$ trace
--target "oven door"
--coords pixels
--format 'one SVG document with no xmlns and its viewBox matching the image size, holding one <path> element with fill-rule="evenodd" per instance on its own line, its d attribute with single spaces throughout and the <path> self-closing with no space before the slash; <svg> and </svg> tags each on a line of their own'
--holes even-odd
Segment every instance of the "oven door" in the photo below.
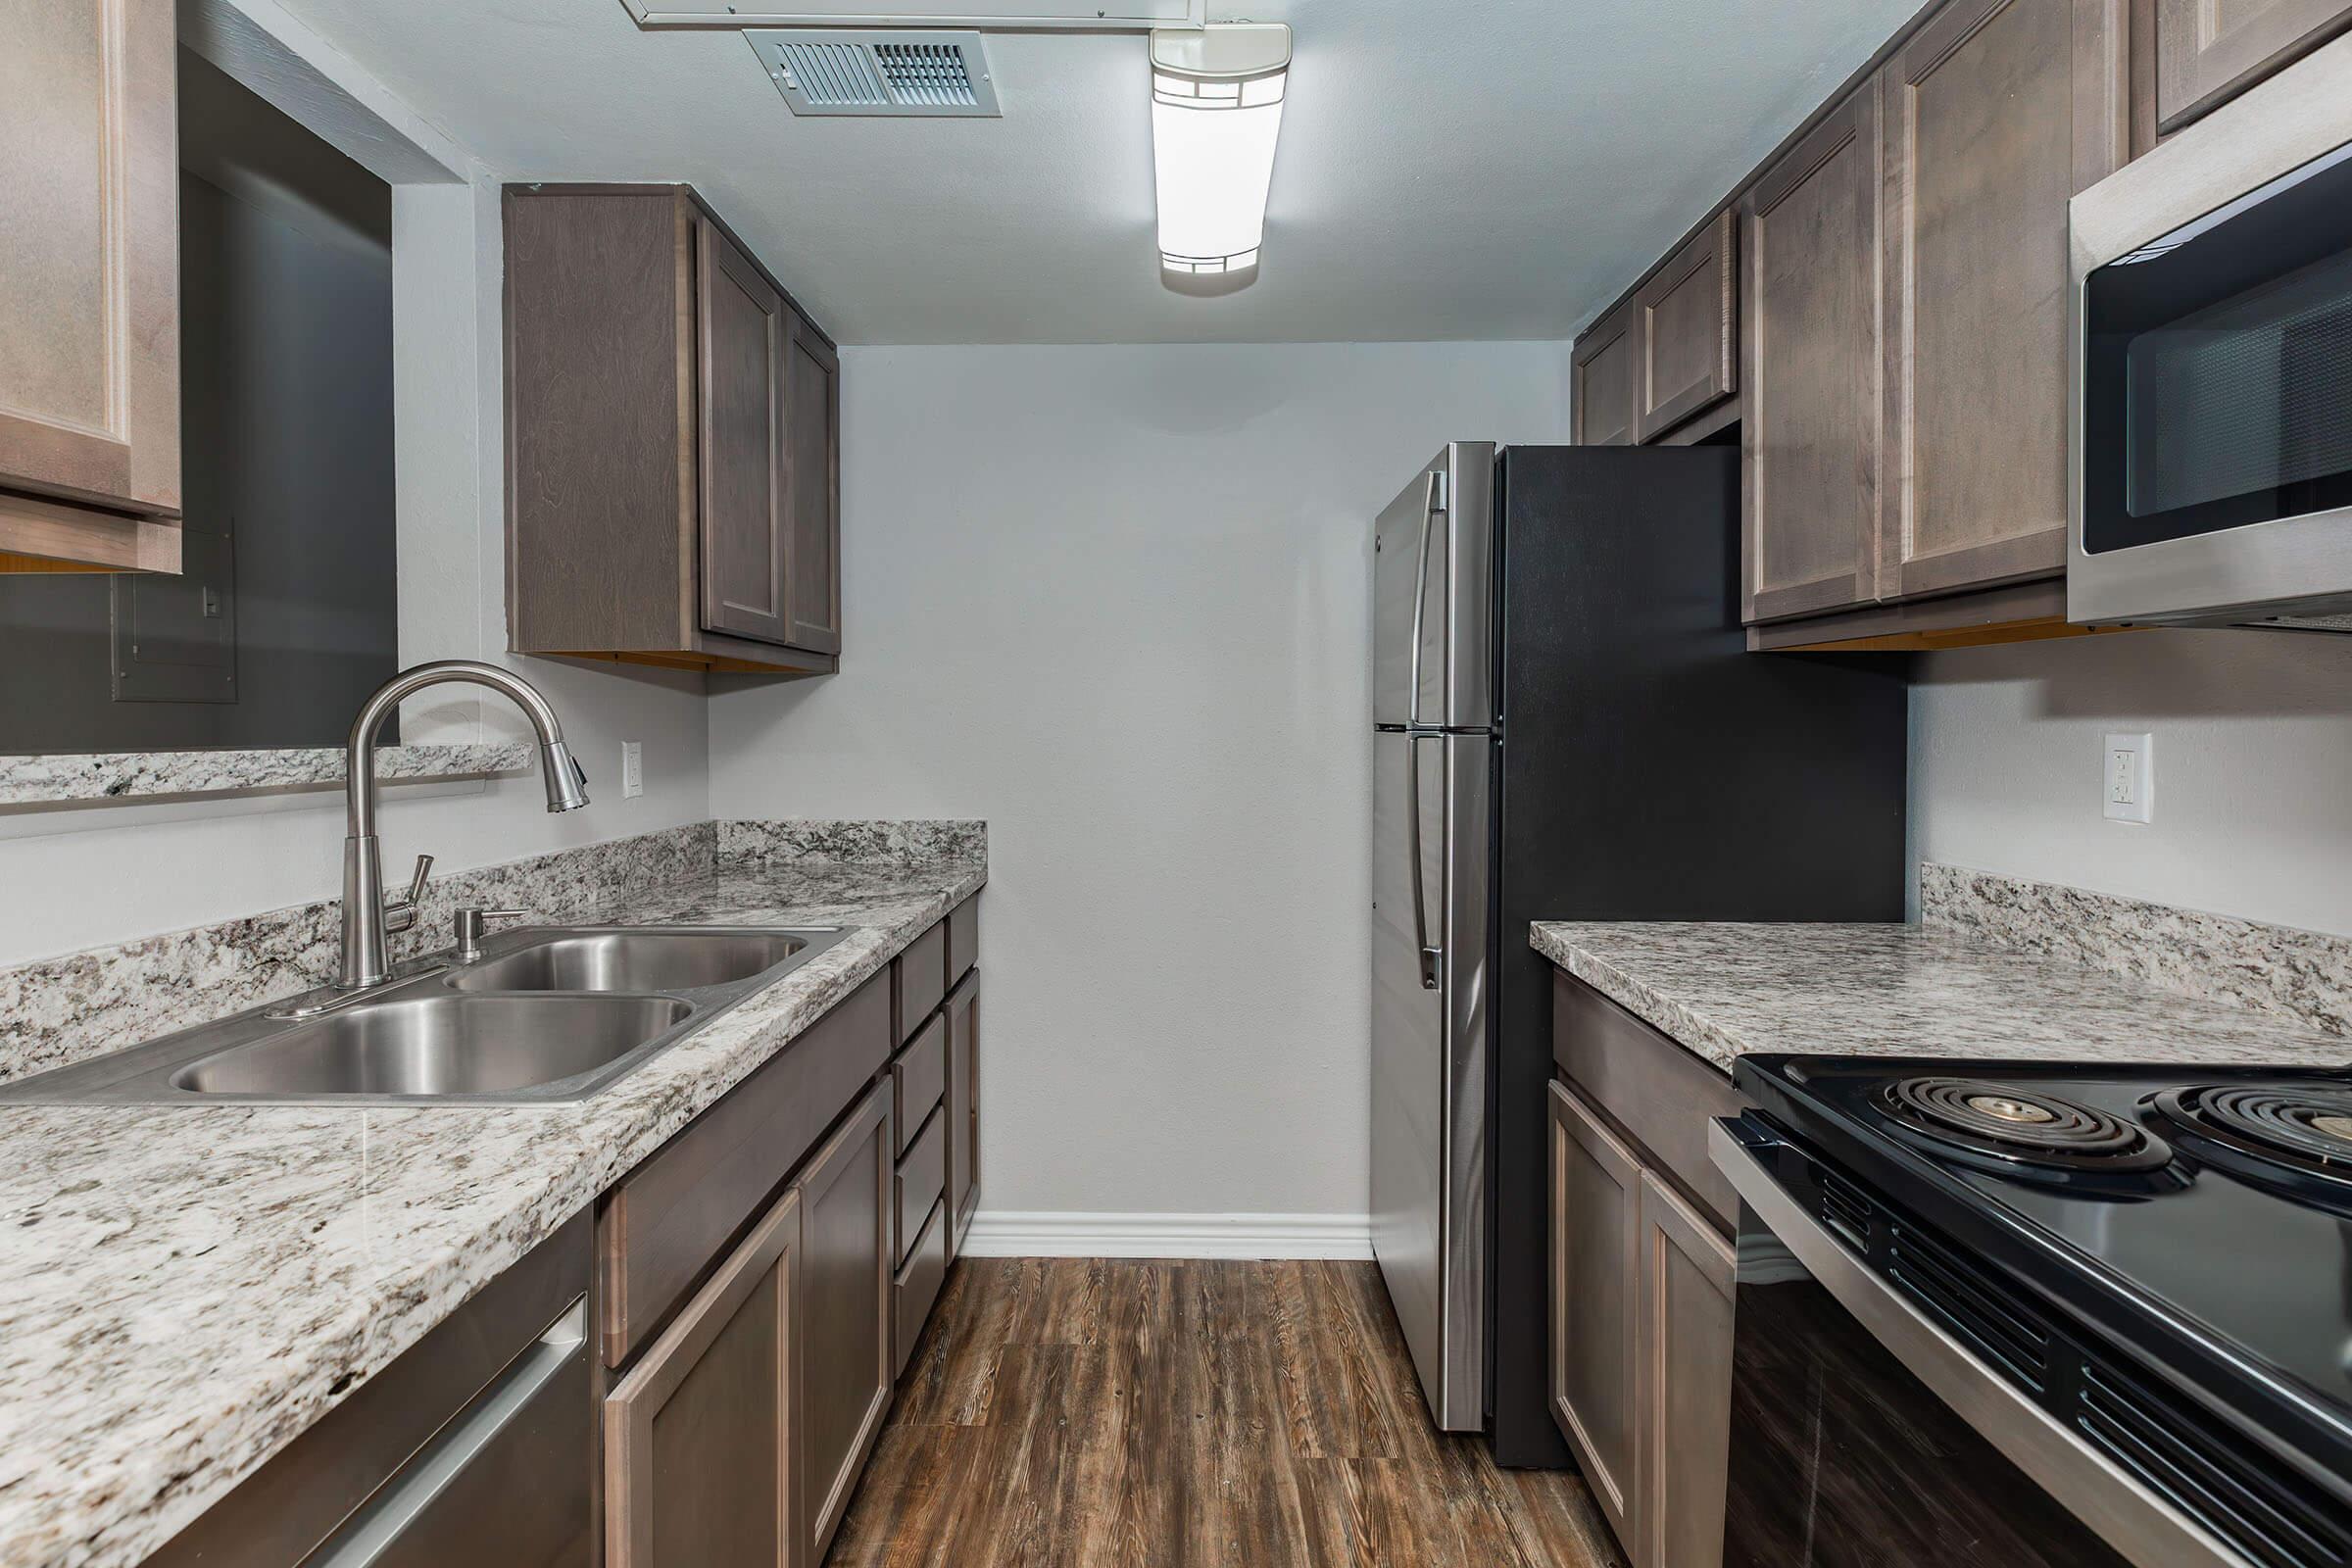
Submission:
<svg viewBox="0 0 2352 1568">
<path fill-rule="evenodd" d="M 2221 206 L 2198 181 L 2170 181 L 2132 222 L 2100 222 L 2103 189 L 2077 202 L 2077 389 L 2070 619 L 2234 623 L 2352 611 L 2352 146 L 2340 147 Z M 2117 236 L 2085 251 L 2100 230 Z"/>
<path fill-rule="evenodd" d="M 1830 1216 L 1857 1211 L 1812 1179 L 1816 1163 L 1752 1115 L 1710 1129 L 1711 1155 L 1741 1195 L 1724 1568 L 2243 1568 L 2246 1564 L 2075 1437 L 1915 1306 L 1833 1231 Z"/>
</svg>

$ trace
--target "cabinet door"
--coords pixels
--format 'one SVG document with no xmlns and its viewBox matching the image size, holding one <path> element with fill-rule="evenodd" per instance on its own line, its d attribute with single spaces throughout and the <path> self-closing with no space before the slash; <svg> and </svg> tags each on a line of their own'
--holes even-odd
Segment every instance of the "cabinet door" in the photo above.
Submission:
<svg viewBox="0 0 2352 1568">
<path fill-rule="evenodd" d="M 1572 413 L 1574 445 L 1624 445 L 1633 443 L 1635 427 L 1635 345 L 1631 303 L 1595 323 L 1577 343 L 1572 355 Z"/>
<path fill-rule="evenodd" d="M 803 1246 L 799 1330 L 802 1400 L 796 1428 L 808 1531 L 802 1544 L 807 1564 L 819 1564 L 859 1479 L 863 1464 L 887 1411 L 895 1382 L 891 1339 L 893 1135 L 889 1123 L 889 1092 L 886 1086 L 871 1090 L 793 1185 L 802 1208 Z"/>
<path fill-rule="evenodd" d="M 175 514 L 179 509 L 178 277 L 175 30 L 172 0 L 101 0 L 95 4 L 13 6 L 0 58 L 0 267 L 6 277 L 7 305 L 0 313 L 0 486 L 144 514 Z M 38 525 L 75 527 L 75 516 L 30 507 L 0 513 L 0 550 L 44 542 Z"/>
<path fill-rule="evenodd" d="M 1948 0 L 1889 62 L 1885 73 L 1886 111 L 1887 337 L 1885 368 L 1888 472 L 1883 501 L 1879 580 L 1883 599 L 1932 594 L 2052 575 L 2064 568 L 2068 512 L 2069 198 L 2121 164 L 2128 136 L 2123 27 L 2110 25 L 2109 0 Z"/>
<path fill-rule="evenodd" d="M 1639 1568 L 1718 1568 L 1722 1560 L 1732 1373 L 1736 1256 L 1731 1243 L 1650 1171 L 1642 1174 L 1639 1367 L 1642 1431 L 1640 1510 L 1646 1528 L 1634 1555 Z"/>
<path fill-rule="evenodd" d="M 1874 76 L 1751 186 L 1741 201 L 1740 251 L 1748 281 L 1743 308 L 1743 613 L 1750 622 L 1831 611 L 1873 601 L 1882 432 L 1881 179 L 1878 83 Z"/>
<path fill-rule="evenodd" d="M 2352 24 L 2352 0 L 2155 0 L 2157 103 L 2160 130 L 2172 131 L 2318 46 Z"/>
<path fill-rule="evenodd" d="M 794 1347 L 802 1212 L 798 1199 L 789 1194 L 760 1219 L 750 1236 L 609 1394 L 605 1402 L 606 1561 L 610 1568 L 796 1568 L 800 1522 L 795 1457 L 798 1424 Z"/>
<path fill-rule="evenodd" d="M 702 623 L 706 630 L 777 643 L 791 641 L 789 585 L 790 520 L 786 407 L 793 324 L 789 306 L 760 270 L 715 224 L 704 218 L 697 222 L 697 321 L 700 399 L 698 425 L 699 528 Z"/>
<path fill-rule="evenodd" d="M 1645 443 L 1729 397 L 1737 387 L 1737 213 L 1727 210 L 1676 253 L 1635 295 L 1636 438 Z"/>
<path fill-rule="evenodd" d="M 950 1137 L 948 1194 L 952 1217 L 951 1253 L 959 1253 L 977 1205 L 980 1189 L 980 1148 L 979 1035 L 981 974 L 974 968 L 951 997 L 948 1008 L 951 1057 L 949 1090 Z"/>
<path fill-rule="evenodd" d="M 1619 1542 L 1632 1547 L 1641 1531 L 1636 1484 L 1639 1423 L 1636 1350 L 1642 1175 L 1636 1156 L 1572 1093 L 1555 1081 L 1550 1087 L 1551 1135 L 1549 1398 L 1554 1415 Z"/>
<path fill-rule="evenodd" d="M 794 315 L 787 362 L 785 399 L 787 415 L 786 449 L 791 524 L 787 562 L 791 644 L 815 653 L 839 653 L 841 646 L 839 466 L 839 366 L 836 354 L 806 321 Z"/>
</svg>

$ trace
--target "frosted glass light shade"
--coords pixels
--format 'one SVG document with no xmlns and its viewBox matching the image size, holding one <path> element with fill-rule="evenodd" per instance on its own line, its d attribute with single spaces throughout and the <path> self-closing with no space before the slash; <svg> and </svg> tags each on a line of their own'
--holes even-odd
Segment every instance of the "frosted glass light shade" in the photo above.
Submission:
<svg viewBox="0 0 2352 1568">
<path fill-rule="evenodd" d="M 1288 75 L 1291 34 L 1284 24 L 1222 24 L 1192 32 L 1154 32 L 1152 42 L 1155 179 L 1163 283 L 1184 293 L 1223 293 L 1247 286 L 1256 275 Z"/>
</svg>

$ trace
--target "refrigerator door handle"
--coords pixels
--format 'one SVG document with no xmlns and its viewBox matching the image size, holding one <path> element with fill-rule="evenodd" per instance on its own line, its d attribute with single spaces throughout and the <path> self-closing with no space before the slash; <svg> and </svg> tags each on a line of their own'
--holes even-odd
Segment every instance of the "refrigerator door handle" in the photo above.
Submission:
<svg viewBox="0 0 2352 1568">
<path fill-rule="evenodd" d="M 1422 810 L 1419 753 L 1422 741 L 1446 739 L 1439 735 L 1415 733 L 1407 734 L 1406 759 L 1407 767 L 1406 813 L 1410 822 L 1409 852 L 1411 857 L 1410 877 L 1414 929 L 1422 989 L 1434 991 L 1441 988 L 1442 949 L 1430 944 L 1424 882 L 1424 849 L 1422 839 Z"/>
<path fill-rule="evenodd" d="M 1443 469 L 1434 469 L 1427 474 L 1416 569 L 1416 582 L 1409 662 L 1408 724 L 1420 725 L 1419 699 L 1422 686 L 1425 620 L 1429 572 L 1429 551 L 1434 531 L 1433 522 L 1446 509 L 1446 475 Z"/>
</svg>

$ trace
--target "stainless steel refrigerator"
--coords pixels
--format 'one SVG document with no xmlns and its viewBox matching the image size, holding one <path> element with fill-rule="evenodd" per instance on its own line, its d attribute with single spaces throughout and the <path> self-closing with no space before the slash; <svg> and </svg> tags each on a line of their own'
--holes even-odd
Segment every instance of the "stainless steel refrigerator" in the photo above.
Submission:
<svg viewBox="0 0 2352 1568">
<path fill-rule="evenodd" d="M 1906 675 L 1901 659 L 1749 654 L 1738 611 L 1738 449 L 1510 448 L 1456 442 L 1438 455 L 1377 518 L 1374 561 L 1371 1197 L 1374 1249 L 1436 1422 L 1448 1431 L 1489 1431 L 1503 1464 L 1565 1465 L 1545 1397 L 1545 1083 L 1550 1075 L 1550 968 L 1527 944 L 1533 919 L 1899 919 L 1903 913 Z"/>
</svg>

